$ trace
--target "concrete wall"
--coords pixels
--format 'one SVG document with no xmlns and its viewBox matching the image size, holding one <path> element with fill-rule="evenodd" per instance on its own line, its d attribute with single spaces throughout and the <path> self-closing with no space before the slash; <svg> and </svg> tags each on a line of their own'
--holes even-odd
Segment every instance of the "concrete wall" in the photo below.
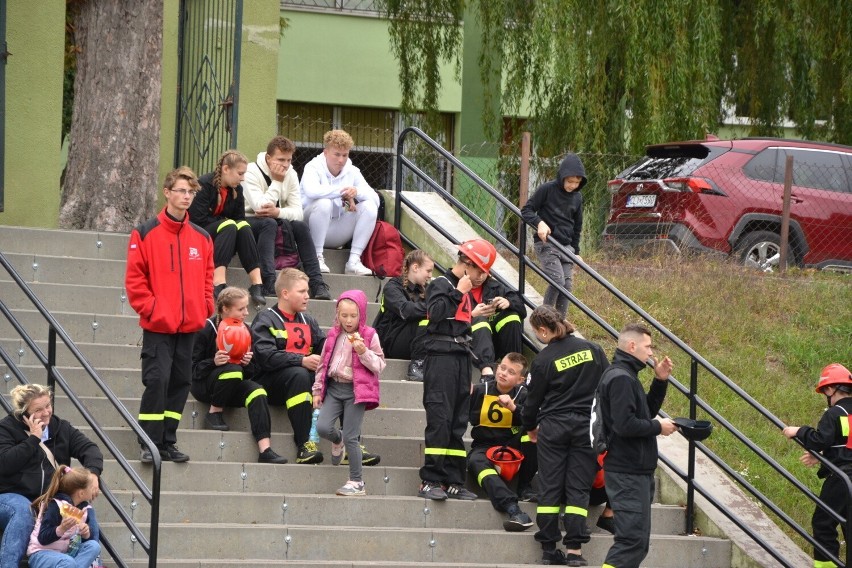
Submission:
<svg viewBox="0 0 852 568">
<path fill-rule="evenodd" d="M 277 96 L 279 100 L 349 106 L 388 108 L 398 108 L 401 101 L 401 93 L 398 81 L 398 64 L 391 51 L 387 22 L 378 18 L 353 15 L 282 10 L 281 15 L 289 20 L 289 26 L 282 37 L 278 68 Z M 442 92 L 438 107 L 443 112 L 461 112 L 461 84 L 455 79 L 452 66 L 444 65 L 442 72 Z"/>
<path fill-rule="evenodd" d="M 57 226 L 60 196 L 61 154 L 61 125 L 63 78 L 65 2 L 7 2 L 7 49 L 12 53 L 6 66 L 6 118 L 4 148 L 5 171 L 4 190 L 4 212 L 0 213 L 0 224 L 53 228 Z"/>
</svg>

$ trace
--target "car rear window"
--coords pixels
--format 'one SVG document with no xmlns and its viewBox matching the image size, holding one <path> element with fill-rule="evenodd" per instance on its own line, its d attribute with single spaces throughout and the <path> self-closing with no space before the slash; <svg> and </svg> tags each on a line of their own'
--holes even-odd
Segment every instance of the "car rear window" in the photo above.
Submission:
<svg viewBox="0 0 852 568">
<path fill-rule="evenodd" d="M 617 178 L 627 180 L 660 179 L 689 176 L 703 164 L 712 160 L 728 150 L 728 148 L 692 144 L 683 146 L 656 146 L 648 149 L 649 155 L 645 157 L 619 174 Z"/>
</svg>

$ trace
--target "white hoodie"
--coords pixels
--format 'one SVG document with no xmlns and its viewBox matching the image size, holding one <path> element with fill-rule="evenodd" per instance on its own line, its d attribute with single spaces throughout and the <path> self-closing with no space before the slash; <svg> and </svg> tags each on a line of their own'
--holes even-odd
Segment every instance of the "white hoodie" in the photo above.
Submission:
<svg viewBox="0 0 852 568">
<path fill-rule="evenodd" d="M 278 218 L 299 221 L 303 220 L 303 209 L 298 184 L 298 177 L 294 169 L 290 167 L 281 182 L 274 180 L 267 184 L 264 174 L 271 178 L 270 172 L 266 159 L 267 152 L 262 152 L 258 154 L 256 162 L 248 164 L 242 185 L 245 202 L 245 216 L 250 217 L 255 217 L 255 211 L 267 203 L 278 206 L 280 210 Z"/>
<path fill-rule="evenodd" d="M 342 200 L 340 194 L 340 190 L 345 187 L 355 187 L 357 191 L 356 201 L 372 201 L 378 208 L 379 202 L 379 196 L 368 184 L 358 168 L 353 165 L 349 158 L 338 176 L 333 176 L 328 169 L 325 154 L 320 154 L 307 163 L 304 169 L 300 187 L 302 207 L 306 209 L 315 201 L 319 199 L 336 199 L 335 205 L 342 208 Z"/>
</svg>

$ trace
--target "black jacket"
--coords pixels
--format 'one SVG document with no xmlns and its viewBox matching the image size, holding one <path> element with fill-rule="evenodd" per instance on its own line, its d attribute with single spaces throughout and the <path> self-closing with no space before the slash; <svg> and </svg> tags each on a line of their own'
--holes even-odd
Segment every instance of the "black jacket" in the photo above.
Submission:
<svg viewBox="0 0 852 568">
<path fill-rule="evenodd" d="M 605 471 L 651 475 L 655 471 L 658 458 L 656 436 L 661 433 L 661 425 L 654 418 L 659 411 L 667 391 L 668 381 L 654 379 L 646 395 L 637 374 L 646 366 L 644 362 L 617 348 L 611 367 L 605 372 L 601 382 L 601 408 L 608 437 L 608 450 L 604 466 Z"/>
<path fill-rule="evenodd" d="M 8 415 L 0 421 L 0 493 L 16 493 L 33 500 L 45 492 L 49 485 L 54 472 L 54 468 L 39 445 L 40 439 L 29 434 L 29 429 L 23 422 L 12 415 Z M 76 458 L 83 466 L 99 476 L 103 470 L 103 456 L 98 446 L 70 424 L 54 415 L 50 420 L 48 427 L 49 437 L 45 444 L 52 452 L 57 464 L 71 465 L 71 459 Z"/>
<path fill-rule="evenodd" d="M 530 367 L 529 390 L 522 415 L 524 428 L 529 431 L 535 428 L 545 417 L 575 413 L 590 416 L 593 398 L 602 374 L 608 365 L 608 360 L 602 348 L 596 344 L 572 335 L 552 341 L 534 359 Z"/>
<path fill-rule="evenodd" d="M 571 246 L 576 254 L 580 254 L 580 239 L 583 222 L 583 207 L 581 189 L 587 182 L 584 166 L 576 154 L 570 153 L 565 156 L 559 167 L 557 179 L 543 184 L 538 187 L 521 210 L 522 216 L 525 222 L 536 228 L 542 219 L 551 228 L 551 236 L 564 246 Z M 576 191 L 566 192 L 563 187 L 564 177 L 578 176 L 583 179 Z M 534 234 L 534 241 L 540 241 L 538 235 Z"/>
<path fill-rule="evenodd" d="M 219 193 L 219 188 L 213 186 L 213 173 L 207 173 L 198 179 L 201 189 L 192 202 L 189 209 L 190 218 L 192 222 L 205 228 L 218 221 L 223 221 L 227 219 L 238 220 L 245 220 L 245 205 L 242 186 L 238 185 L 235 189 L 228 191 L 222 212 L 217 215 L 213 214 L 218 205 Z"/>
<path fill-rule="evenodd" d="M 197 332 L 194 337 L 192 362 L 193 376 L 193 381 L 206 381 L 217 367 L 214 361 L 214 357 L 218 349 L 216 342 L 218 333 L 218 326 L 221 320 L 216 316 L 207 319 L 203 328 Z M 243 379 L 251 379 L 256 371 L 256 359 L 253 357 L 249 364 L 243 367 Z"/>
<path fill-rule="evenodd" d="M 508 409 L 499 407 L 494 399 L 490 399 L 487 407 L 483 409 L 486 397 L 498 397 L 502 394 L 497 389 L 496 379 L 475 385 L 470 401 L 470 412 L 469 421 L 471 426 L 472 447 L 488 447 L 505 444 L 521 430 L 521 416 L 527 395 L 527 388 L 523 385 L 517 385 L 507 394 L 514 400 L 516 407 L 515 411 L 511 413 L 511 421 L 508 427 L 492 424 L 496 421 L 501 421 L 503 412 L 508 413 Z M 486 415 L 486 420 L 482 422 L 483 410 Z M 492 416 L 492 420 L 487 420 L 488 416 Z"/>
<path fill-rule="evenodd" d="M 289 367 L 300 367 L 304 355 L 286 351 L 287 340 L 283 338 L 284 328 L 284 322 L 295 323 L 303 323 L 309 326 L 311 335 L 308 355 L 314 354 L 321 355 L 326 336 L 315 319 L 307 313 L 299 313 L 292 319 L 287 318 L 277 307 L 273 306 L 257 313 L 251 325 L 254 355 L 252 359 L 257 361 L 256 369 L 259 374 Z"/>
<path fill-rule="evenodd" d="M 427 287 L 427 316 L 429 321 L 424 342 L 427 351 L 431 353 L 466 353 L 467 349 L 462 345 L 441 339 L 435 336 L 463 337 L 471 332 L 471 318 L 470 311 L 473 307 L 468 296 L 466 303 L 463 293 L 456 289 L 459 280 L 450 270 L 446 275 L 433 279 Z M 467 305 L 467 311 L 462 307 Z"/>
<path fill-rule="evenodd" d="M 484 282 L 482 286 L 482 301 L 492 300 L 497 297 L 503 297 L 509 301 L 510 305 L 507 309 L 517 313 L 524 319 L 527 313 L 526 307 L 520 294 L 516 291 L 510 289 L 494 278 L 489 276 Z M 471 293 L 471 297 L 473 304 L 472 308 L 477 304 Z"/>
<path fill-rule="evenodd" d="M 381 296 L 380 311 L 376 316 L 372 325 L 375 329 L 380 338 L 391 337 L 412 322 L 418 322 L 426 318 L 426 304 L 424 290 L 422 286 L 410 283 L 404 288 L 402 277 L 393 277 L 385 285 Z"/>
<path fill-rule="evenodd" d="M 847 436 L 843 435 L 841 423 L 843 419 L 849 420 L 849 414 L 852 414 L 852 398 L 843 398 L 824 412 L 818 424 L 816 429 L 808 426 L 801 426 L 795 438 L 800 440 L 807 449 L 821 452 L 823 456 L 835 465 L 848 472 L 852 473 L 852 450 L 846 448 Z M 821 478 L 827 477 L 831 472 L 825 466 L 821 465 L 817 475 Z"/>
</svg>

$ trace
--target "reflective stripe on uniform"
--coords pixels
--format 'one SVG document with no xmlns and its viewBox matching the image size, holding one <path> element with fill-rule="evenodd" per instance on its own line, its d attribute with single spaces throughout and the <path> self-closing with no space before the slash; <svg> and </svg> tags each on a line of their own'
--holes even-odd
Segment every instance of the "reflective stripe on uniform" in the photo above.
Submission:
<svg viewBox="0 0 852 568">
<path fill-rule="evenodd" d="M 287 334 L 286 330 L 277 329 L 273 327 L 269 327 L 268 329 L 270 333 L 273 337 L 282 339 L 286 340 L 287 338 Z"/>
<path fill-rule="evenodd" d="M 537 514 L 560 514 L 560 506 L 538 506 L 536 510 Z"/>
<path fill-rule="evenodd" d="M 294 406 L 298 404 L 305 403 L 312 403 L 313 400 L 310 392 L 304 392 L 287 399 L 285 404 L 288 410 Z"/>
<path fill-rule="evenodd" d="M 480 329 L 487 329 L 490 334 L 492 332 L 490 324 L 486 321 L 485 321 L 474 324 L 471 328 L 471 333 L 474 333 Z"/>
<path fill-rule="evenodd" d="M 842 416 L 838 419 L 840 420 L 842 434 L 845 438 L 849 436 L 849 416 Z"/>
<path fill-rule="evenodd" d="M 218 380 L 241 379 L 244 377 L 242 371 L 233 371 L 229 372 L 223 373 L 218 376 Z"/>
<path fill-rule="evenodd" d="M 232 225 L 236 226 L 236 222 L 230 219 L 229 219 L 217 225 L 217 233 L 229 226 Z"/>
<path fill-rule="evenodd" d="M 164 420 L 164 414 L 138 414 L 138 421 L 160 421 Z"/>
<path fill-rule="evenodd" d="M 615 566 L 608 564 L 604 563 L 602 566 L 602 568 L 616 568 Z"/>
<path fill-rule="evenodd" d="M 495 330 L 498 334 L 500 332 L 502 327 L 509 323 L 516 322 L 520 324 L 521 322 L 520 316 L 516 314 L 512 314 L 502 319 L 495 324 Z"/>
<path fill-rule="evenodd" d="M 588 513 L 587 509 L 584 509 L 580 507 L 566 505 L 564 510 L 565 514 L 573 514 L 585 517 L 587 517 Z"/>
<path fill-rule="evenodd" d="M 418 324 L 419 327 L 427 326 L 429 322 L 429 320 L 427 319 L 422 319 L 424 320 L 420 320 L 420 321 Z"/>
<path fill-rule="evenodd" d="M 258 388 L 251 392 L 245 400 L 245 406 L 248 407 L 253 400 L 259 396 L 267 396 L 267 392 L 262 388 Z"/>
<path fill-rule="evenodd" d="M 477 478 L 477 481 L 480 486 L 482 486 L 482 482 L 484 478 L 493 475 L 498 475 L 497 471 L 491 468 L 488 468 L 481 471 Z"/>
<path fill-rule="evenodd" d="M 521 444 L 522 443 L 526 443 L 530 442 L 530 438 L 528 434 L 524 434 L 520 439 Z"/>
<path fill-rule="evenodd" d="M 822 561 L 814 560 L 814 568 L 837 568 L 837 566 L 834 562 L 830 561 Z"/>
<path fill-rule="evenodd" d="M 465 450 L 450 449 L 444 448 L 428 448 L 428 447 L 424 449 L 424 455 L 441 455 L 457 457 L 466 457 L 467 455 Z"/>
<path fill-rule="evenodd" d="M 165 412 L 164 410 L 164 418 L 168 418 L 180 421 L 181 417 L 181 413 L 166 410 Z"/>
<path fill-rule="evenodd" d="M 243 220 L 242 220 L 237 223 L 236 224 L 238 230 L 248 227 L 250 227 L 250 226 L 247 221 Z"/>
</svg>

